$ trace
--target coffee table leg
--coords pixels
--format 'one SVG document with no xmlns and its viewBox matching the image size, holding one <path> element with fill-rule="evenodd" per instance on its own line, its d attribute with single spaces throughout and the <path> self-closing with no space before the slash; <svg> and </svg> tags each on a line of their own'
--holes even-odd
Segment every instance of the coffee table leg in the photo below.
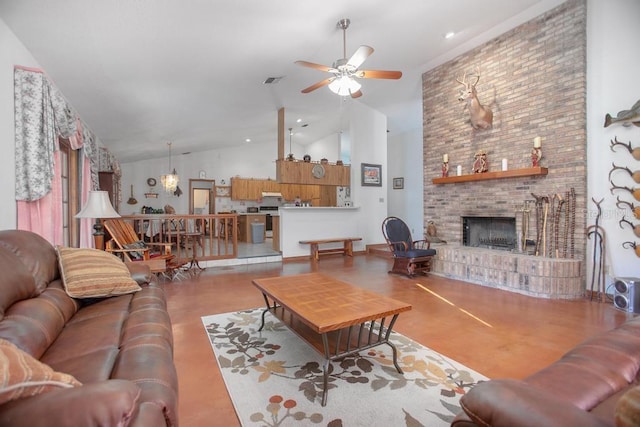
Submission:
<svg viewBox="0 0 640 427">
<path fill-rule="evenodd" d="M 386 344 L 387 344 L 392 348 L 393 356 L 393 363 L 398 372 L 398 373 L 403 374 L 403 372 L 397 362 L 397 350 L 394 344 L 393 344 L 389 341 L 387 341 Z"/>
<path fill-rule="evenodd" d="M 393 357 L 393 363 L 399 373 L 404 374 L 397 362 L 397 350 L 394 344 L 389 341 L 390 336 L 394 325 L 399 315 L 400 314 L 395 314 L 392 319 L 386 331 L 384 342 L 389 345 L 392 349 Z"/>
<path fill-rule="evenodd" d="M 258 330 L 258 332 L 262 330 L 265 324 L 265 317 L 266 313 L 273 309 L 274 311 L 277 307 L 277 305 L 275 301 L 273 302 L 273 306 L 270 305 L 268 298 L 266 294 L 262 294 L 265 301 L 267 307 L 262 313 L 261 320 L 261 324 Z"/>
<path fill-rule="evenodd" d="M 321 405 L 324 407 L 326 405 L 328 390 L 328 376 L 330 360 L 329 347 L 327 335 L 325 332 L 322 336 L 323 346 L 324 348 L 325 360 L 323 364 L 323 389 Z"/>
</svg>

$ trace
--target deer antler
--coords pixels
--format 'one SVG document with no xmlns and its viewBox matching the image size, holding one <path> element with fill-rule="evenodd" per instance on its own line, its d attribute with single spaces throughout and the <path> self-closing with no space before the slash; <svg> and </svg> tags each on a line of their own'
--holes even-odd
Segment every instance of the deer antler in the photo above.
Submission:
<svg viewBox="0 0 640 427">
<path fill-rule="evenodd" d="M 476 81 L 471 85 L 475 87 L 479 81 L 480 77 L 479 67 L 476 67 Z"/>
<path fill-rule="evenodd" d="M 617 140 L 617 136 L 612 140 L 610 142 L 610 149 L 615 152 L 614 147 L 614 146 L 618 145 L 622 145 L 624 147 L 631 153 L 633 151 L 631 147 L 631 142 L 630 140 L 628 144 L 626 144 Z"/>
<path fill-rule="evenodd" d="M 467 86 L 467 83 L 465 83 L 466 79 L 466 73 L 465 71 L 463 78 L 461 82 L 457 77 L 456 80 L 457 82 L 465 86 Z"/>
</svg>

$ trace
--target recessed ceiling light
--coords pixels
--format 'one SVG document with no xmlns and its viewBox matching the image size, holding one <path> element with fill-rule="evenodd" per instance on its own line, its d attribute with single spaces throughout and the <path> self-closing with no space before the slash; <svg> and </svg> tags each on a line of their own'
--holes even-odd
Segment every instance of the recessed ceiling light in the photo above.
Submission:
<svg viewBox="0 0 640 427">
<path fill-rule="evenodd" d="M 250 138 L 246 138 L 245 141 L 246 142 L 248 143 L 252 141 L 251 140 Z"/>
<path fill-rule="evenodd" d="M 299 123 L 303 120 L 300 118 L 299 118 L 295 121 L 298 123 Z"/>
<path fill-rule="evenodd" d="M 450 31 L 451 32 L 447 32 L 444 36 L 445 39 L 449 39 L 453 37 L 455 34 L 454 32 Z"/>
</svg>

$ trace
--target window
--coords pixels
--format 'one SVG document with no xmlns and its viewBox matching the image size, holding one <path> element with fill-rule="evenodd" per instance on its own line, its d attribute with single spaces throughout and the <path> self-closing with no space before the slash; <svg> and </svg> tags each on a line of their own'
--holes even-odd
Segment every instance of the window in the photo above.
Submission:
<svg viewBox="0 0 640 427">
<path fill-rule="evenodd" d="M 70 246 L 77 247 L 79 243 L 79 221 L 74 218 L 75 213 L 78 212 L 79 201 L 78 180 L 78 151 L 71 149 L 69 142 L 63 139 L 59 139 L 60 151 L 61 196 L 63 222 L 63 241 L 65 246 Z"/>
</svg>

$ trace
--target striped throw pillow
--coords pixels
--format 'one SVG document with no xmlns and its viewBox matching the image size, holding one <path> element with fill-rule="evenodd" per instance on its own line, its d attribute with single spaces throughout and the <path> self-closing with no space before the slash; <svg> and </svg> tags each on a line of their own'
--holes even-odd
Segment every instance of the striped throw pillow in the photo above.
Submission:
<svg viewBox="0 0 640 427">
<path fill-rule="evenodd" d="M 58 257 L 60 271 L 67 294 L 74 298 L 90 298 L 114 296 L 140 291 L 141 289 L 136 282 L 132 279 L 129 271 L 125 264 L 116 256 L 100 250 L 57 246 L 56 250 Z"/>
<path fill-rule="evenodd" d="M 25 397 L 32 396 L 61 388 L 69 388 L 83 385 L 71 375 L 55 371 L 49 366 L 40 362 L 7 340 L 0 339 L 0 404 Z"/>
</svg>

